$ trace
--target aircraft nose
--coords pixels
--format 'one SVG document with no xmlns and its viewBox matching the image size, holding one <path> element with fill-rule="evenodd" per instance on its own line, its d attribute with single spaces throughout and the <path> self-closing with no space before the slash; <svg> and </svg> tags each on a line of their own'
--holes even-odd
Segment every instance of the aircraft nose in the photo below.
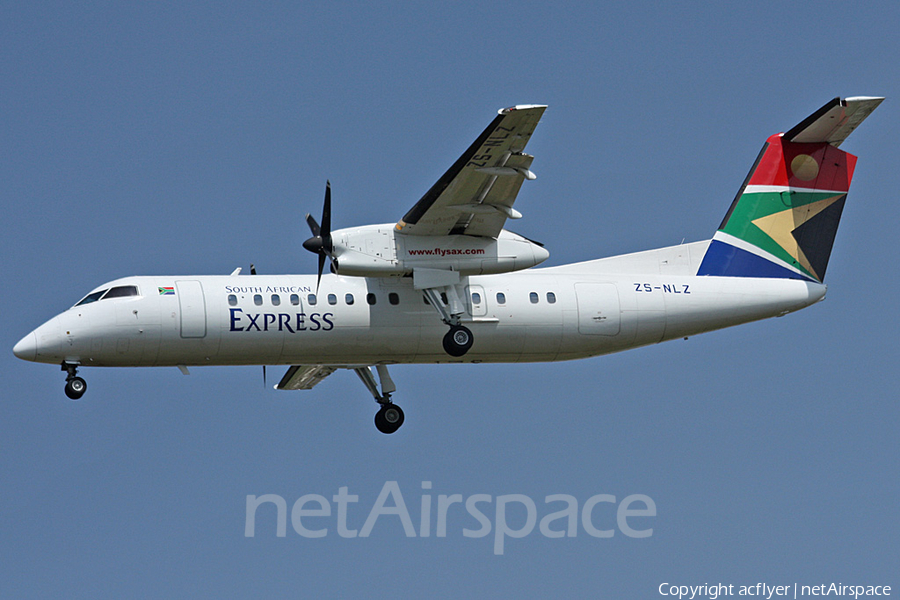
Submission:
<svg viewBox="0 0 900 600">
<path fill-rule="evenodd" d="M 31 332 L 20 340 L 14 347 L 13 350 L 15 356 L 21 359 L 29 361 L 35 361 L 37 350 L 37 340 L 35 332 Z"/>
</svg>

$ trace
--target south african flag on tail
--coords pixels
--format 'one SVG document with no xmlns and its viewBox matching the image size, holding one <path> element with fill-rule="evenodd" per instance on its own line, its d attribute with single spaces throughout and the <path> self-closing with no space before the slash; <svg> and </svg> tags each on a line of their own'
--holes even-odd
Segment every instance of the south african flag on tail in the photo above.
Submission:
<svg viewBox="0 0 900 600">
<path fill-rule="evenodd" d="M 792 278 L 818 282 L 823 281 L 857 157 L 837 149 L 841 142 L 882 102 L 883 98 L 861 98 L 834 99 L 788 132 L 771 136 L 767 141 L 709 246 L 698 271 L 698 275 L 722 276 Z"/>
</svg>

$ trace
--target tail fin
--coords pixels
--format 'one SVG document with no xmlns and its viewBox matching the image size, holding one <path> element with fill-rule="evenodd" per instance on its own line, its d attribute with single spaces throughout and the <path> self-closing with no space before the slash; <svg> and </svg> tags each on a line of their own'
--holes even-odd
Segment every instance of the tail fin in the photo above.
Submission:
<svg viewBox="0 0 900 600">
<path fill-rule="evenodd" d="M 839 145 L 884 99 L 860 97 L 833 100 L 786 133 L 773 135 L 768 139 L 709 246 L 698 271 L 698 275 L 748 277 L 793 278 L 819 282 L 823 281 L 841 214 L 852 177 L 857 158 L 838 149 Z"/>
</svg>

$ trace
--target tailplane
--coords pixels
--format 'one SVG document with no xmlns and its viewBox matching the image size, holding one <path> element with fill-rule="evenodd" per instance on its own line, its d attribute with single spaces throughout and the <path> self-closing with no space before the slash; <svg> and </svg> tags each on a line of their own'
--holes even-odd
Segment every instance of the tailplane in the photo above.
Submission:
<svg viewBox="0 0 900 600">
<path fill-rule="evenodd" d="M 883 98 L 858 97 L 844 99 L 836 98 L 786 133 L 773 135 L 768 139 L 708 248 L 697 275 L 747 277 L 792 278 L 818 282 L 823 281 L 857 157 L 837 149 L 846 137 L 882 102 Z"/>
</svg>

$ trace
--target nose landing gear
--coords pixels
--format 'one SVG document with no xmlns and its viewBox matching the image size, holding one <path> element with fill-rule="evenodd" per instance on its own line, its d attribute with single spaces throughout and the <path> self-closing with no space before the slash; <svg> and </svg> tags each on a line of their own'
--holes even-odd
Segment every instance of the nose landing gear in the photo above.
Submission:
<svg viewBox="0 0 900 600">
<path fill-rule="evenodd" d="M 86 391 L 87 387 L 86 381 L 82 378 L 77 376 L 77 364 L 63 362 L 60 369 L 67 372 L 66 384 L 64 390 L 67 397 L 73 400 L 77 400 L 81 398 Z"/>
</svg>

